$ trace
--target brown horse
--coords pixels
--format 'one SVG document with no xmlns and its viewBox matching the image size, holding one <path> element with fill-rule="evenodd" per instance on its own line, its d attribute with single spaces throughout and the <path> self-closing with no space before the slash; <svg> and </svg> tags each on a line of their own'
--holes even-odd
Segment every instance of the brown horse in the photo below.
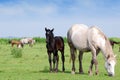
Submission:
<svg viewBox="0 0 120 80">
<path fill-rule="evenodd" d="M 55 29 L 50 30 L 50 29 L 45 28 L 46 34 L 45 33 L 46 37 L 46 46 L 49 59 L 50 71 L 51 73 L 53 71 L 58 72 L 58 62 L 59 60 L 58 51 L 60 51 L 62 56 L 61 55 L 62 63 L 62 69 L 63 73 L 65 69 L 64 67 L 64 63 L 65 59 L 64 54 L 64 41 L 62 37 L 58 36 L 54 37 L 53 30 Z M 51 59 L 51 55 L 53 52 L 53 59 L 52 61 Z M 53 69 L 52 66 L 52 62 L 53 60 Z"/>
<path fill-rule="evenodd" d="M 110 45 L 111 43 L 112 48 L 114 48 L 114 44 L 118 44 L 119 46 L 120 42 L 115 42 L 117 41 L 110 40 Z M 119 53 L 120 51 L 120 45 L 119 47 Z"/>
<path fill-rule="evenodd" d="M 119 44 L 119 42 L 116 42 L 112 40 L 110 40 L 110 45 L 111 43 L 112 48 L 114 48 L 114 44 Z"/>
<path fill-rule="evenodd" d="M 9 42 L 13 48 L 15 44 L 16 46 L 17 44 L 17 48 L 20 48 L 24 46 L 20 41 L 14 40 L 10 40 Z"/>
</svg>

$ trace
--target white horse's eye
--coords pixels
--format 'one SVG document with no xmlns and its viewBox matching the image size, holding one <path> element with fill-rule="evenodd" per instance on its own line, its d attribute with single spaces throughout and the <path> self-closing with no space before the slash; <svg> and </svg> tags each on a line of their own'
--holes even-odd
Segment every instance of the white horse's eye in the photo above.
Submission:
<svg viewBox="0 0 120 80">
<path fill-rule="evenodd" d="M 108 63 L 109 66 L 112 66 L 110 65 L 112 64 Z"/>
</svg>

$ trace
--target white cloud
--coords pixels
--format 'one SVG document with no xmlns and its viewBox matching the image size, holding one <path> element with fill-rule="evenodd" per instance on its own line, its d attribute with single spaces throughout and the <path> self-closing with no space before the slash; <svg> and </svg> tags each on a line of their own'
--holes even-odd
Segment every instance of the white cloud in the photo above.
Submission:
<svg viewBox="0 0 120 80">
<path fill-rule="evenodd" d="M 13 16 L 16 15 L 14 16 L 18 15 L 19 17 L 19 15 L 30 14 L 37 14 L 43 16 L 44 15 L 48 15 L 57 13 L 57 6 L 55 5 L 53 5 L 49 4 L 51 5 L 40 6 L 36 5 L 38 6 L 35 5 L 32 5 L 28 3 L 24 2 L 22 2 L 18 4 L 8 5 L 0 5 L 0 15 L 9 15 Z"/>
<path fill-rule="evenodd" d="M 119 11 L 117 7 L 113 6 L 112 11 L 108 8 L 105 6 L 101 6 L 103 5 L 102 1 L 94 2 L 96 0 L 73 0 L 73 3 L 68 1 L 70 3 L 64 3 L 65 0 L 53 0 L 52 2 L 49 0 L 49 3 L 47 3 L 42 0 L 44 2 L 35 3 L 37 2 L 31 3 L 33 2 L 29 3 L 29 0 L 28 1 L 24 1 L 22 0 L 20 3 L 8 5 L 4 4 L 0 4 L 0 27 L 1 25 L 4 29 L 3 31 L 1 28 L 0 32 L 1 34 L 4 33 L 4 35 L 6 35 L 10 36 L 9 35 L 10 32 L 14 37 L 15 32 L 16 33 L 18 34 L 15 35 L 26 35 L 31 32 L 32 32 L 31 35 L 38 34 L 42 35 L 40 36 L 44 35 L 44 27 L 48 27 L 55 28 L 55 33 L 59 35 L 59 34 L 63 34 L 61 35 L 66 36 L 66 32 L 70 26 L 76 23 L 82 23 L 88 25 L 95 25 L 99 26 L 107 33 L 111 32 L 110 31 L 110 30 L 108 31 L 109 26 L 112 27 L 112 25 L 118 24 L 116 26 L 120 25 L 119 22 L 119 16 L 113 14 L 119 14 Z M 23 32 L 17 33 L 19 31 L 16 30 L 12 31 L 12 29 L 18 29 L 16 28 L 23 29 L 24 29 Z M 8 31 L 8 34 L 6 34 L 6 32 L 4 30 Z M 10 28 L 6 30 L 7 27 L 11 27 Z M 111 33 L 115 35 L 117 34 Z M 29 31 L 28 29 L 29 27 Z M 112 12 L 113 11 L 115 12 Z M 9 16 L 6 16 L 7 15 Z"/>
<path fill-rule="evenodd" d="M 11 5 L 13 6 L 9 5 L 10 6 L 6 5 L 0 5 L 0 15 L 10 15 L 14 16 L 15 15 L 20 15 L 24 14 L 24 9 L 21 7 L 17 5 Z"/>
<path fill-rule="evenodd" d="M 55 14 L 57 10 L 56 11 L 56 7 L 52 6 L 51 5 L 38 7 L 39 6 L 32 6 L 28 5 L 26 9 L 32 13 L 40 15 L 44 16 L 43 15 Z"/>
</svg>

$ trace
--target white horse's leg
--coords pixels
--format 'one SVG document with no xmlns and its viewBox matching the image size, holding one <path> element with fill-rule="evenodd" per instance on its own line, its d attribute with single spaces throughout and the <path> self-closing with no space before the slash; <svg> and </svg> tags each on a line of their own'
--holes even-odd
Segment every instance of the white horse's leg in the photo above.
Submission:
<svg viewBox="0 0 120 80">
<path fill-rule="evenodd" d="M 75 55 L 76 49 L 72 47 L 73 48 L 70 48 L 71 55 L 72 61 L 72 72 L 70 73 L 75 74 Z"/>
<path fill-rule="evenodd" d="M 79 57 L 78 55 L 79 63 L 79 73 L 81 74 L 85 73 L 83 71 L 82 64 L 83 52 L 81 51 L 79 51 Z"/>
<path fill-rule="evenodd" d="M 92 55 L 93 57 L 92 58 L 90 67 L 88 72 L 90 76 L 91 74 L 92 76 L 92 72 L 93 64 L 95 64 L 95 70 L 98 71 L 98 67 L 97 69 L 98 65 L 97 67 L 98 63 L 95 57 L 94 56 L 93 52 Z"/>
<path fill-rule="evenodd" d="M 95 71 L 96 69 L 95 74 L 97 75 L 99 71 L 98 70 L 98 64 L 97 59 L 96 60 Z M 97 49 L 96 52 L 96 57 L 97 57 L 98 53 L 99 55 L 100 49 Z"/>
<path fill-rule="evenodd" d="M 96 50 L 94 46 L 90 44 L 88 45 L 90 46 L 92 53 L 92 58 L 90 67 L 89 72 L 88 70 L 89 75 L 93 75 L 92 74 L 93 63 L 95 66 L 95 70 L 97 75 L 98 73 L 98 63 L 96 58 L 97 54 L 96 56 Z"/>
</svg>

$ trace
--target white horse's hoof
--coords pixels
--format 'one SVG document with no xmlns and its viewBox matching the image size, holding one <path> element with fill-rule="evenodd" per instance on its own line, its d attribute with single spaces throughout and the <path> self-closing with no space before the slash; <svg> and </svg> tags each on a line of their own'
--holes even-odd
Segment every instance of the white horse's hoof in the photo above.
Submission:
<svg viewBox="0 0 120 80">
<path fill-rule="evenodd" d="M 88 71 L 89 76 L 92 76 L 92 71 Z"/>
<path fill-rule="evenodd" d="M 71 74 L 75 74 L 75 71 L 72 71 Z"/>
</svg>

